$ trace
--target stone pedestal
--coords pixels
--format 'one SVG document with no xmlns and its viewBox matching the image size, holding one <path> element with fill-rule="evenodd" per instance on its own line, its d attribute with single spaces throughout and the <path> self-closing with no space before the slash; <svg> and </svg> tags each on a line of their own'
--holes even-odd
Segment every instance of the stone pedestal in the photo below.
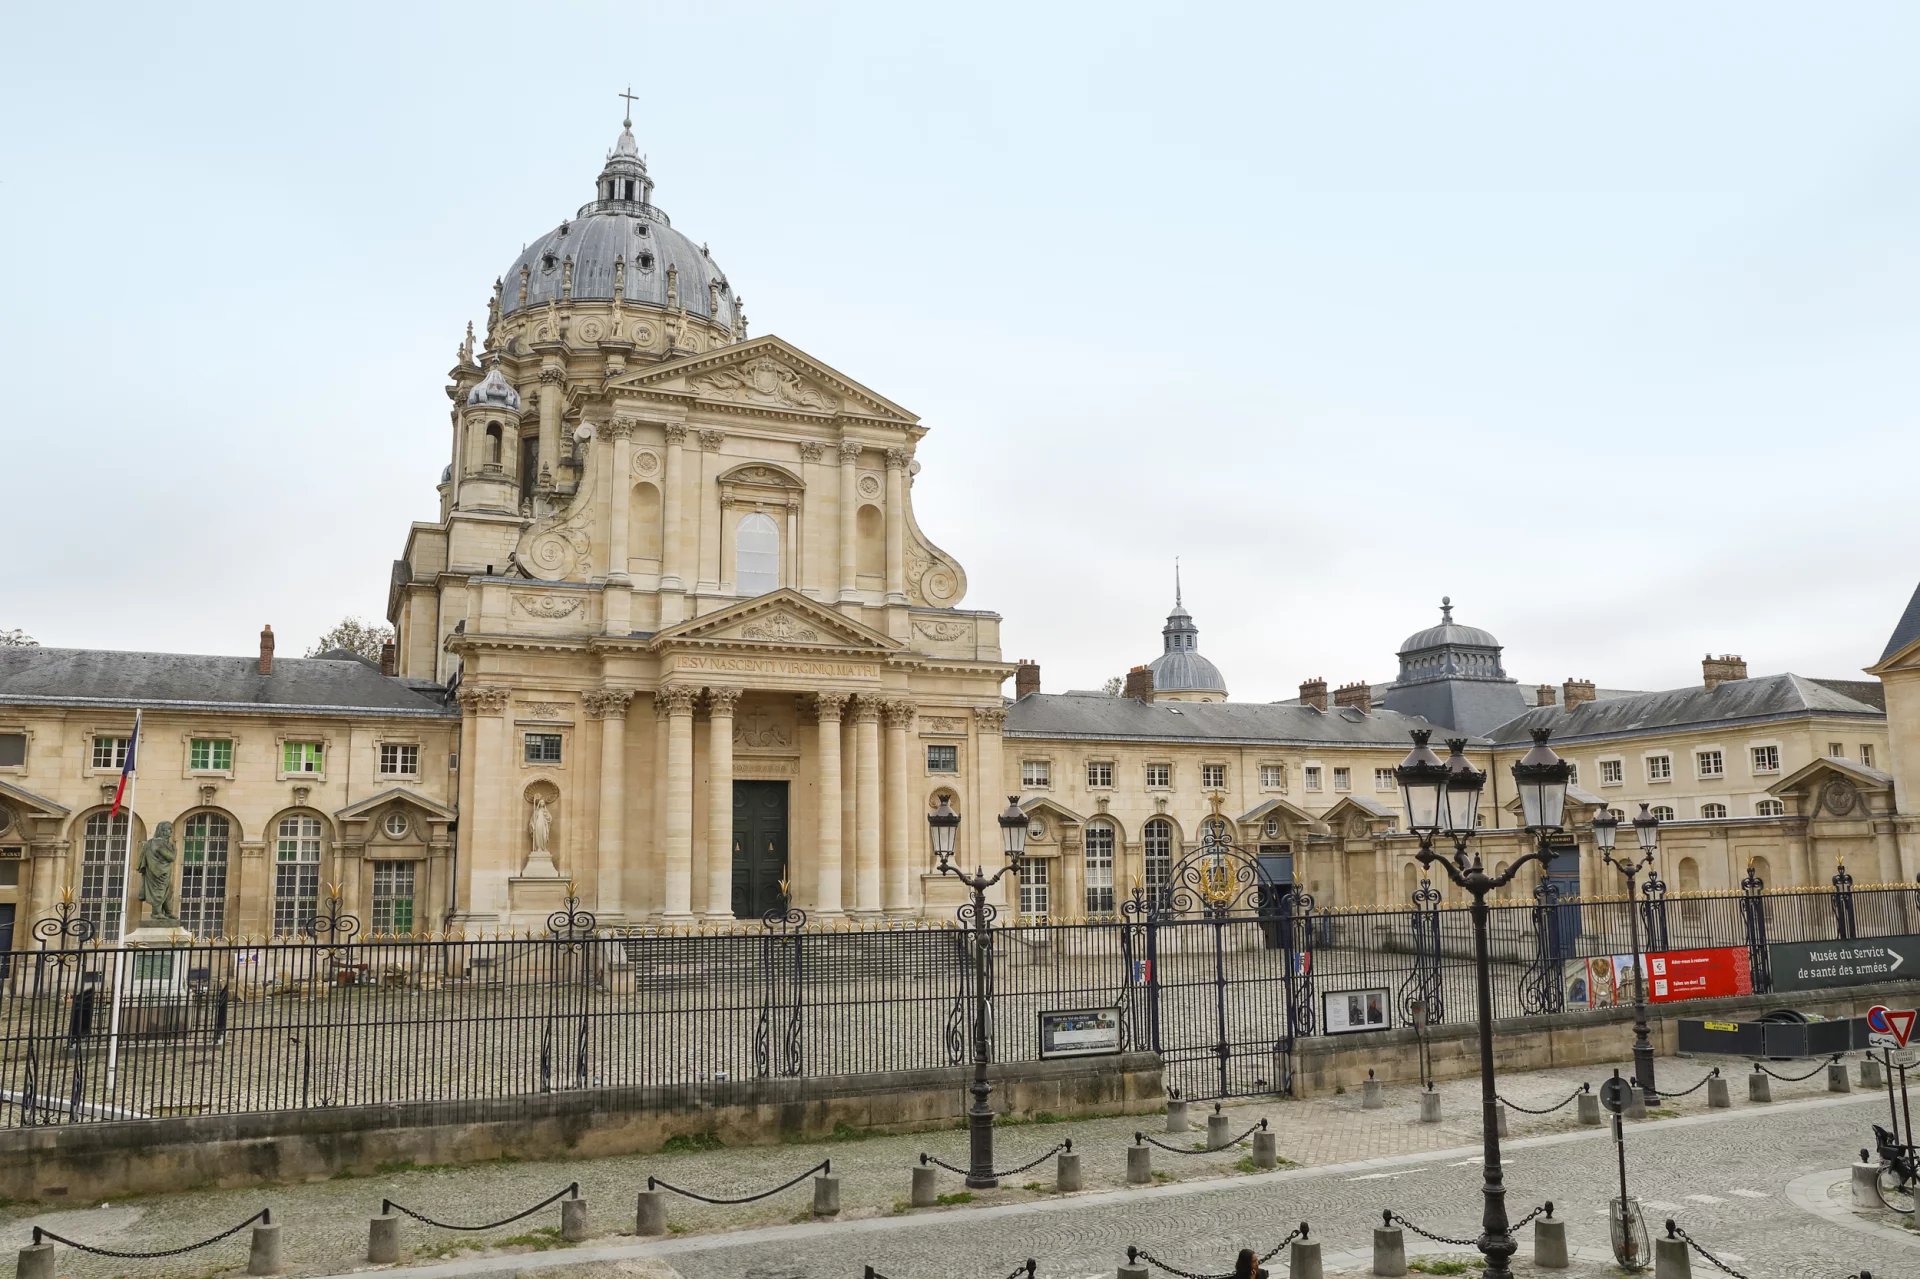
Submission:
<svg viewBox="0 0 1920 1279">
<path fill-rule="evenodd" d="M 1379 1080 L 1370 1078 L 1363 1083 L 1362 1108 L 1369 1110 L 1385 1108 L 1384 1084 Z"/>
<path fill-rule="evenodd" d="M 374 1264 L 391 1264 L 399 1261 L 401 1218 L 388 1213 L 370 1218 L 367 1262 Z"/>
<path fill-rule="evenodd" d="M 1691 1261 L 1689 1247 L 1683 1239 L 1662 1237 L 1654 1241 L 1654 1279 L 1691 1279 Z"/>
<path fill-rule="evenodd" d="M 1876 1211 L 1882 1207 L 1876 1188 L 1879 1166 L 1874 1163 L 1856 1163 L 1851 1166 L 1850 1186 L 1852 1207 L 1858 1210 Z"/>
<path fill-rule="evenodd" d="M 814 1194 L 812 1208 L 812 1214 L 816 1217 L 828 1217 L 837 1215 L 841 1210 L 840 1178 L 830 1174 L 823 1174 L 814 1177 Z"/>
<path fill-rule="evenodd" d="M 56 1279 L 54 1245 L 50 1243 L 41 1243 L 21 1248 L 18 1253 L 16 1273 L 17 1279 Z"/>
<path fill-rule="evenodd" d="M 1882 1063 L 1876 1058 L 1867 1055 L 1859 1064 L 1859 1083 L 1862 1088 L 1877 1089 L 1884 1086 L 1885 1081 Z"/>
<path fill-rule="evenodd" d="M 1253 1133 L 1253 1162 L 1257 1168 L 1270 1169 L 1277 1166 L 1277 1134 L 1270 1130 L 1261 1130 Z"/>
<path fill-rule="evenodd" d="M 937 1200 L 936 1169 L 928 1164 L 911 1168 L 911 1180 L 910 1203 L 915 1208 L 935 1207 Z"/>
<path fill-rule="evenodd" d="M 1064 1152 L 1057 1157 L 1056 1178 L 1056 1190 L 1063 1192 L 1077 1191 L 1082 1189 L 1083 1183 L 1081 1167 L 1081 1157 L 1078 1153 Z"/>
<path fill-rule="evenodd" d="M 1188 1131 L 1189 1124 L 1188 1113 L 1188 1103 L 1183 1099 L 1169 1100 L 1166 1117 L 1166 1132 L 1171 1133 L 1182 1133 Z"/>
<path fill-rule="evenodd" d="M 276 1223 L 261 1223 L 253 1227 L 246 1273 L 250 1276 L 261 1276 L 278 1274 L 281 1270 L 281 1247 L 280 1226 Z"/>
<path fill-rule="evenodd" d="M 1749 1101 L 1759 1103 L 1771 1102 L 1770 1077 L 1756 1068 L 1748 1077 Z"/>
<path fill-rule="evenodd" d="M 1137 1144 L 1127 1148 L 1126 1180 L 1130 1184 L 1147 1184 L 1152 1181 L 1151 1148 L 1143 1144 Z"/>
<path fill-rule="evenodd" d="M 1230 1117 L 1221 1112 L 1217 1111 L 1207 1116 L 1207 1136 L 1206 1143 L 1209 1150 L 1220 1150 L 1230 1144 L 1231 1133 L 1230 1128 L 1231 1122 Z"/>
<path fill-rule="evenodd" d="M 1628 1096 L 1624 1113 L 1627 1119 L 1646 1119 L 1648 1112 L 1646 1098 L 1642 1089 L 1635 1083 L 1628 1083 Z"/>
<path fill-rule="evenodd" d="M 1534 1262 L 1536 1266 L 1548 1269 L 1565 1268 L 1570 1264 L 1564 1222 L 1544 1215 L 1534 1221 Z"/>
<path fill-rule="evenodd" d="M 577 1243 L 585 1240 L 588 1236 L 588 1201 L 580 1197 L 561 1201 L 561 1237 L 564 1241 Z"/>
<path fill-rule="evenodd" d="M 1291 1244 L 1288 1271 L 1289 1279 L 1323 1279 L 1321 1244 L 1317 1241 L 1298 1240 Z"/>
<path fill-rule="evenodd" d="M 1420 1123 L 1441 1123 L 1441 1099 L 1438 1093 L 1430 1090 L 1420 1094 Z"/>
<path fill-rule="evenodd" d="M 1600 1126 L 1603 1122 L 1602 1109 L 1598 1095 L 1590 1091 L 1580 1093 L 1576 1099 L 1577 1121 L 1584 1126 Z"/>
<path fill-rule="evenodd" d="M 1847 1093 L 1852 1091 L 1851 1080 L 1843 1061 L 1830 1062 L 1827 1068 L 1828 1092 Z"/>
<path fill-rule="evenodd" d="M 1373 1257 L 1372 1274 L 1390 1279 L 1407 1274 L 1407 1260 L 1403 1230 L 1397 1227 L 1374 1227 L 1373 1232 Z"/>
<path fill-rule="evenodd" d="M 636 1233 L 642 1237 L 663 1235 L 668 1231 L 664 1200 L 660 1192 L 650 1190 L 639 1192 L 637 1198 L 636 1223 Z"/>
<path fill-rule="evenodd" d="M 1709 1108 L 1731 1108 L 1729 1081 L 1723 1077 L 1716 1076 L 1707 1080 L 1707 1098 Z"/>
</svg>

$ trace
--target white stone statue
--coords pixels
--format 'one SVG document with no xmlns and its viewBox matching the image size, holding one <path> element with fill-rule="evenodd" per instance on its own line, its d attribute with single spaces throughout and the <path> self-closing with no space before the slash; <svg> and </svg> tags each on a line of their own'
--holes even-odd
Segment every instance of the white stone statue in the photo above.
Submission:
<svg viewBox="0 0 1920 1279">
<path fill-rule="evenodd" d="M 536 856 L 549 854 L 548 844 L 553 820 L 547 800 L 542 796 L 535 798 L 528 826 L 531 842 L 530 852 Z"/>
</svg>

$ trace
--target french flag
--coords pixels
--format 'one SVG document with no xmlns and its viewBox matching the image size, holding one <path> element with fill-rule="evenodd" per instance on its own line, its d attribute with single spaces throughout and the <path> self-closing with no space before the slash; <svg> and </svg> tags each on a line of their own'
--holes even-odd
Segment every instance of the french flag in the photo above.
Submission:
<svg viewBox="0 0 1920 1279">
<path fill-rule="evenodd" d="M 120 777 L 109 816 L 110 821 L 120 810 L 124 798 L 135 773 L 137 748 L 139 744 L 142 712 L 136 710 L 136 719 L 128 744 Z"/>
</svg>

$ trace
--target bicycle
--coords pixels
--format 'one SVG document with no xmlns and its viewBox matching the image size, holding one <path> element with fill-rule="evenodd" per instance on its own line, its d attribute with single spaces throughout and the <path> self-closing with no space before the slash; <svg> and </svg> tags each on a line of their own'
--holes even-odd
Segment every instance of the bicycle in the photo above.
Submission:
<svg viewBox="0 0 1920 1279">
<path fill-rule="evenodd" d="M 1912 1214 L 1916 1206 L 1916 1189 L 1920 1187 L 1920 1165 L 1916 1164 L 1915 1147 L 1899 1142 L 1894 1133 L 1875 1123 L 1873 1127 L 1880 1164 L 1875 1181 L 1876 1194 L 1885 1207 L 1897 1213 Z"/>
</svg>

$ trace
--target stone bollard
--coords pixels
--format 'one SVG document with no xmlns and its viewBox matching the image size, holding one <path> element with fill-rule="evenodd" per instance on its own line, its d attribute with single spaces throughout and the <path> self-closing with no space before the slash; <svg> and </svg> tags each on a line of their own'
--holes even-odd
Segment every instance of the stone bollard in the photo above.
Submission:
<svg viewBox="0 0 1920 1279">
<path fill-rule="evenodd" d="M 246 1273 L 250 1276 L 274 1275 L 281 1272 L 281 1246 L 280 1225 L 269 1220 L 260 1222 L 253 1227 Z"/>
<path fill-rule="evenodd" d="M 1206 1145 L 1209 1150 L 1219 1150 L 1229 1145 L 1232 1135 L 1230 1131 L 1231 1119 L 1216 1106 L 1215 1111 L 1207 1116 L 1207 1132 Z"/>
<path fill-rule="evenodd" d="M 1648 1114 L 1646 1099 L 1643 1090 L 1635 1083 L 1630 1082 L 1628 1088 L 1628 1096 L 1624 1114 L 1627 1119 L 1646 1119 Z"/>
<path fill-rule="evenodd" d="M 1504 1104 L 1496 1102 L 1495 1109 L 1495 1124 L 1497 1135 L 1502 1138 L 1509 1137 L 1509 1116 L 1508 1109 Z"/>
<path fill-rule="evenodd" d="M 1828 1064 L 1827 1071 L 1828 1092 L 1847 1093 L 1852 1092 L 1852 1086 L 1844 1061 L 1833 1061 Z"/>
<path fill-rule="evenodd" d="M 920 1208 L 936 1206 L 937 1198 L 936 1169 L 929 1165 L 921 1165 L 911 1168 L 911 1207 Z"/>
<path fill-rule="evenodd" d="M 1116 1279 L 1150 1279 L 1150 1273 L 1146 1262 L 1138 1260 L 1134 1249 L 1129 1247 L 1129 1260 L 1121 1264 L 1116 1271 Z"/>
<path fill-rule="evenodd" d="M 1756 1064 L 1755 1070 L 1748 1076 L 1749 1102 L 1766 1103 L 1771 1101 L 1770 1084 L 1770 1077 L 1760 1070 Z"/>
<path fill-rule="evenodd" d="M 1577 1119 L 1582 1126 L 1598 1126 L 1602 1124 L 1603 1119 L 1599 1096 L 1591 1091 L 1585 1091 L 1578 1095 L 1576 1101 Z"/>
<path fill-rule="evenodd" d="M 1080 1191 L 1083 1187 L 1080 1153 L 1068 1152 L 1061 1152 L 1057 1159 L 1056 1178 L 1056 1190 L 1063 1192 Z"/>
<path fill-rule="evenodd" d="M 1323 1279 L 1322 1252 L 1320 1243 L 1302 1238 L 1292 1243 L 1290 1249 L 1288 1279 Z"/>
<path fill-rule="evenodd" d="M 1420 1123 L 1441 1123 L 1441 1113 L 1440 1096 L 1436 1091 L 1428 1090 L 1420 1094 Z"/>
<path fill-rule="evenodd" d="M 1166 1132 L 1171 1133 L 1183 1133 L 1189 1130 L 1188 1103 L 1185 1099 L 1177 1098 L 1169 1101 L 1166 1116 Z"/>
<path fill-rule="evenodd" d="M 1731 1108 L 1729 1081 L 1725 1077 L 1715 1075 L 1707 1080 L 1707 1099 L 1709 1108 Z"/>
<path fill-rule="evenodd" d="M 401 1247 L 401 1218 L 391 1213 L 383 1213 L 370 1219 L 367 1262 L 377 1264 L 398 1263 Z"/>
<path fill-rule="evenodd" d="M 1553 1217 L 1551 1201 L 1546 1206 L 1548 1210 L 1535 1220 L 1534 1241 L 1534 1265 L 1544 1269 L 1563 1269 L 1568 1267 L 1569 1260 L 1564 1221 Z"/>
<path fill-rule="evenodd" d="M 814 1177 L 814 1195 L 811 1214 L 816 1217 L 829 1217 L 838 1215 L 841 1210 L 840 1180 L 837 1175 L 823 1174 Z"/>
<path fill-rule="evenodd" d="M 659 1192 L 650 1189 L 637 1194 L 636 1234 L 640 1236 L 657 1236 L 667 1233 L 667 1221 L 665 1200 Z"/>
<path fill-rule="evenodd" d="M 576 1197 L 561 1201 L 561 1237 L 564 1241 L 577 1243 L 585 1240 L 588 1236 L 588 1200 Z"/>
<path fill-rule="evenodd" d="M 1384 1225 L 1373 1229 L 1373 1256 L 1372 1275 L 1394 1277 L 1407 1275 L 1407 1258 L 1403 1232 L 1399 1227 Z"/>
<path fill-rule="evenodd" d="M 17 1279 L 56 1279 L 54 1244 L 42 1242 L 19 1249 L 16 1273 Z"/>
<path fill-rule="evenodd" d="M 1654 1241 L 1654 1279 L 1691 1279 L 1690 1253 L 1687 1243 L 1683 1239 L 1662 1237 Z"/>
<path fill-rule="evenodd" d="M 1152 1182 L 1151 1148 L 1143 1144 L 1137 1144 L 1127 1148 L 1126 1179 L 1129 1184 L 1146 1184 Z"/>
<path fill-rule="evenodd" d="M 1875 1186 L 1880 1167 L 1876 1164 L 1862 1161 L 1851 1166 L 1851 1202 L 1854 1209 L 1877 1210 L 1882 1206 Z M 1861 1155 L 1865 1156 L 1867 1152 L 1863 1150 Z"/>
<path fill-rule="evenodd" d="M 1882 1065 L 1879 1059 L 1868 1055 L 1861 1060 L 1859 1067 L 1859 1083 L 1862 1088 L 1877 1089 L 1884 1086 L 1885 1080 Z"/>
<path fill-rule="evenodd" d="M 1385 1105 L 1384 1086 L 1380 1080 L 1370 1078 L 1363 1083 L 1362 1108 L 1366 1110 L 1383 1109 Z"/>
<path fill-rule="evenodd" d="M 1252 1159 L 1257 1168 L 1268 1169 L 1277 1167 L 1277 1134 L 1269 1130 L 1259 1130 L 1252 1135 L 1253 1149 Z"/>
</svg>

